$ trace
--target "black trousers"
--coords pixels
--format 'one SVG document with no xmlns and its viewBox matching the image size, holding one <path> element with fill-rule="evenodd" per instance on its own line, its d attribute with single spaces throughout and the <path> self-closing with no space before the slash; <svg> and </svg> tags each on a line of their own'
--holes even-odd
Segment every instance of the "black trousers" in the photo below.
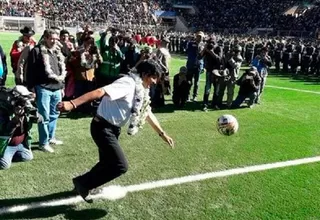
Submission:
<svg viewBox="0 0 320 220">
<path fill-rule="evenodd" d="M 183 81 L 177 88 L 174 88 L 172 99 L 173 102 L 175 106 L 179 107 L 183 107 L 185 104 L 188 98 L 188 94 L 189 92 L 190 86 L 187 81 Z"/>
<path fill-rule="evenodd" d="M 99 153 L 99 162 L 88 172 L 81 176 L 75 178 L 83 187 L 89 190 L 93 189 L 102 185 L 118 177 L 126 172 L 128 168 L 128 164 L 124 154 L 119 144 L 118 140 L 121 130 L 121 128 L 113 125 L 108 122 L 99 116 L 95 116 L 91 123 L 91 135 L 94 141 L 98 147 Z"/>
</svg>

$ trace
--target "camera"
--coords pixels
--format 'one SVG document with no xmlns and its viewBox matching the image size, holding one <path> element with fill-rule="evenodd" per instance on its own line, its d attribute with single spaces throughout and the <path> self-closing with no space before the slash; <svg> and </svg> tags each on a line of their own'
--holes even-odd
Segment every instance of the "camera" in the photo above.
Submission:
<svg viewBox="0 0 320 220">
<path fill-rule="evenodd" d="M 98 50 L 97 46 L 93 45 L 95 46 L 91 46 L 89 50 L 89 54 L 91 55 L 98 54 Z"/>
<path fill-rule="evenodd" d="M 32 123 L 36 123 L 40 121 L 40 117 L 39 117 L 36 105 L 33 99 L 33 97 L 29 96 L 23 96 L 18 92 L 12 89 L 4 88 L 6 87 L 1 87 L 0 90 L 0 109 L 10 115 L 14 114 L 15 108 L 18 107 L 25 109 L 23 115 L 29 117 L 29 119 Z"/>
</svg>

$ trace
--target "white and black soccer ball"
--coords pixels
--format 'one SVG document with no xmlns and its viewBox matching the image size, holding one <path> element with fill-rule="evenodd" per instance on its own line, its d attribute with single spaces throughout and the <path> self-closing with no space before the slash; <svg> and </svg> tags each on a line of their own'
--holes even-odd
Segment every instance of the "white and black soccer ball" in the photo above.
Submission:
<svg viewBox="0 0 320 220">
<path fill-rule="evenodd" d="M 217 128 L 219 132 L 220 133 L 224 135 L 229 136 L 234 134 L 237 133 L 237 132 L 239 128 L 239 124 L 237 120 L 234 116 L 225 114 L 219 117 L 217 121 Z"/>
</svg>

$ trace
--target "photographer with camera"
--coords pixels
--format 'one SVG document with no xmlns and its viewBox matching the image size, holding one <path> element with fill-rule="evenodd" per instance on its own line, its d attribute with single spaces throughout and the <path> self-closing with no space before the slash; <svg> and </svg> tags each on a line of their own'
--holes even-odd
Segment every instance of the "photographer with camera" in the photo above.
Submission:
<svg viewBox="0 0 320 220">
<path fill-rule="evenodd" d="M 33 93 L 29 92 L 26 87 L 18 85 L 13 90 L 20 96 L 14 102 L 14 106 L 12 106 L 12 112 L 10 112 L 5 108 L 0 108 L 0 169 L 7 169 L 11 167 L 12 161 L 20 162 L 25 161 L 29 161 L 33 159 L 33 155 L 31 149 L 31 141 L 30 132 L 33 122 L 30 118 L 29 111 L 27 104 L 33 98 Z"/>
<path fill-rule="evenodd" d="M 241 104 L 245 101 L 246 98 L 249 98 L 248 106 L 250 109 L 253 105 L 258 95 L 261 79 L 257 70 L 257 68 L 253 67 L 252 67 L 244 73 L 236 83 L 240 86 L 237 98 L 235 100 L 232 105 L 232 108 L 239 108 Z"/>
<path fill-rule="evenodd" d="M 224 77 L 220 83 L 219 94 L 220 99 L 222 100 L 225 92 L 226 89 L 227 91 L 227 107 L 230 108 L 232 104 L 234 95 L 235 83 L 239 76 L 240 70 L 243 60 L 241 53 L 242 49 L 240 45 L 236 45 L 229 53 L 225 54 L 225 67 L 227 70 L 227 75 L 225 76 Z"/>
<path fill-rule="evenodd" d="M 120 72 L 124 74 L 128 74 L 129 73 L 131 68 L 133 68 L 136 64 L 138 60 L 139 56 L 139 50 L 137 47 L 136 41 L 132 39 L 126 39 L 126 44 L 124 49 L 123 47 L 124 55 L 125 59 L 124 60 L 121 64 Z"/>
<path fill-rule="evenodd" d="M 119 76 L 120 72 L 120 67 L 121 63 L 125 58 L 118 45 L 119 39 L 117 36 L 113 36 L 113 34 L 108 40 L 108 45 L 106 42 L 107 35 L 105 34 L 101 36 L 100 43 L 100 50 L 102 58 L 102 62 L 99 66 L 96 76 L 97 84 L 98 87 L 104 86 L 109 84 L 116 80 Z"/>
<path fill-rule="evenodd" d="M 203 100 L 203 110 L 206 111 L 208 110 L 209 94 L 210 96 L 211 87 L 213 84 L 214 90 L 214 97 L 217 97 L 217 83 L 218 77 L 213 74 L 213 70 L 220 70 L 222 65 L 222 50 L 219 46 L 215 46 L 216 43 L 215 43 L 214 39 L 210 38 L 207 43 L 204 50 L 203 50 L 201 54 L 204 58 L 204 64 L 206 71 L 206 79 L 204 95 Z"/>
</svg>

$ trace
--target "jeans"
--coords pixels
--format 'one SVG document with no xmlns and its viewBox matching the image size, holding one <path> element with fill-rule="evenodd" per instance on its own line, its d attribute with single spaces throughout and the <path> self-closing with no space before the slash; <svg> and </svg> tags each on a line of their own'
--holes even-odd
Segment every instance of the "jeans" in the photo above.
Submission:
<svg viewBox="0 0 320 220">
<path fill-rule="evenodd" d="M 185 104 L 188 98 L 188 94 L 189 88 L 190 87 L 187 81 L 183 81 L 178 87 L 179 88 L 174 88 L 172 99 L 173 102 L 176 107 L 184 107 Z"/>
<path fill-rule="evenodd" d="M 258 93 L 255 101 L 257 104 L 260 100 L 260 99 L 265 87 L 267 78 L 267 75 L 263 76 L 261 76 L 261 84 L 260 82 Z"/>
<path fill-rule="evenodd" d="M 225 81 L 222 77 L 219 82 L 219 89 L 218 94 L 219 92 L 218 99 L 218 105 L 222 105 L 224 95 L 226 88 L 227 90 L 227 106 L 230 107 L 231 107 L 233 101 L 235 85 L 235 80 L 231 80 Z"/>
<path fill-rule="evenodd" d="M 23 144 L 20 144 L 16 146 L 7 146 L 7 147 L 4 153 L 3 157 L 0 157 L 0 169 L 6 169 L 10 168 L 12 161 L 18 162 L 22 162 L 31 160 L 33 159 L 33 155 L 31 150 L 24 147 Z"/>
<path fill-rule="evenodd" d="M 204 95 L 203 100 L 203 105 L 207 107 L 208 105 L 210 92 L 213 85 L 214 89 L 212 101 L 212 105 L 215 105 L 218 97 L 218 92 L 217 79 L 218 81 L 217 77 L 212 74 L 212 71 L 207 71 L 206 74 L 206 79 Z"/>
<path fill-rule="evenodd" d="M 83 187 L 89 190 L 93 189 L 102 185 L 118 177 L 126 172 L 128 168 L 128 164 L 124 154 L 119 144 L 118 140 L 121 130 L 121 128 L 115 126 L 106 121 L 100 117 L 95 116 L 91 123 L 91 135 L 94 141 L 98 147 L 99 155 L 99 162 L 88 172 L 81 176 L 76 177 L 75 180 L 79 182 Z"/>
<path fill-rule="evenodd" d="M 43 119 L 42 121 L 38 123 L 39 141 L 39 145 L 41 146 L 46 145 L 48 144 L 50 139 L 54 139 L 55 138 L 55 134 L 57 123 L 58 118 L 60 113 L 56 108 L 57 104 L 62 101 L 60 100 L 62 99 L 61 90 L 57 90 L 53 91 L 46 89 L 40 86 L 35 86 L 36 92 L 36 100 L 39 114 L 41 115 Z"/>
<path fill-rule="evenodd" d="M 196 67 L 188 69 L 187 78 L 187 80 L 193 84 L 194 87 L 193 90 L 193 98 L 197 97 L 198 93 L 199 81 L 201 70 L 200 68 Z M 194 78 L 194 83 L 193 83 L 192 82 Z M 190 95 L 190 91 L 189 94 L 187 95 Z M 191 90 L 191 87 L 190 88 Z"/>
</svg>

